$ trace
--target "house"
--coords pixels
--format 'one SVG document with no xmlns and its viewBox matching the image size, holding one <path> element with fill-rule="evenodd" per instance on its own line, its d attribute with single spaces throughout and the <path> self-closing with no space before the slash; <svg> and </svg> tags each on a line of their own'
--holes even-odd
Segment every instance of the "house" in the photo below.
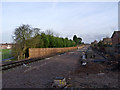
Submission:
<svg viewBox="0 0 120 90">
<path fill-rule="evenodd" d="M 10 43 L 6 43 L 4 44 L 0 44 L 0 49 L 11 49 L 12 48 L 14 44 Z"/>
<path fill-rule="evenodd" d="M 98 43 L 95 39 L 91 44 L 97 44 Z"/>
<path fill-rule="evenodd" d="M 120 54 L 120 31 L 114 31 L 114 34 L 113 32 L 111 39 L 112 37 L 112 46 L 114 53 Z"/>
<path fill-rule="evenodd" d="M 110 38 L 103 38 L 103 44 L 108 45 L 112 45 L 112 39 Z"/>
<path fill-rule="evenodd" d="M 92 43 L 91 41 L 91 45 L 96 45 L 98 43 L 95 39 Z"/>
</svg>

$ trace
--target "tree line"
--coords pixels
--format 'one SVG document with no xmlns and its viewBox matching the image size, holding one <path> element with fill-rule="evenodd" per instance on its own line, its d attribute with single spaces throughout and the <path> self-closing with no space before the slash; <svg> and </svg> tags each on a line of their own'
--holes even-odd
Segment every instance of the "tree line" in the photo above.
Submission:
<svg viewBox="0 0 120 90">
<path fill-rule="evenodd" d="M 81 44 L 82 39 L 81 38 L 77 38 L 76 34 L 75 36 L 74 34 L 73 40 L 66 38 L 68 37 L 64 38 L 60 37 L 54 35 L 54 33 L 52 31 L 48 30 L 45 32 L 41 32 L 39 28 L 33 28 L 29 25 L 24 25 L 24 24 L 16 28 L 14 33 L 13 40 L 15 44 L 15 45 L 12 49 L 12 53 L 15 58 L 19 58 L 21 59 L 25 58 L 29 56 L 28 51 L 29 48 L 55 48 L 70 47 L 77 46 L 75 45 Z"/>
</svg>

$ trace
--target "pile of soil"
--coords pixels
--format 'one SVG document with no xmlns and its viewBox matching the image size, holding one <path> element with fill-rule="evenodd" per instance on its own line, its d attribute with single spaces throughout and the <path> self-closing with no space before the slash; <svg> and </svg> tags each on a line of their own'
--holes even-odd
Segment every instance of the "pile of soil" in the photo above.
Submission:
<svg viewBox="0 0 120 90">
<path fill-rule="evenodd" d="M 88 73 L 94 74 L 99 73 L 104 71 L 105 68 L 106 67 L 101 64 L 91 62 L 89 63 L 85 66 L 79 66 L 77 70 L 74 71 L 76 72 L 71 72 L 71 74 L 75 74 L 84 73 L 90 74 Z"/>
<path fill-rule="evenodd" d="M 79 66 L 75 71 L 70 73 L 71 75 L 69 76 L 70 80 L 69 78 L 68 81 L 71 85 L 71 87 L 86 88 L 120 88 L 118 84 L 119 81 L 118 80 L 119 72 L 118 71 L 114 71 L 111 69 L 109 68 L 113 68 L 111 64 L 103 63 L 99 64 L 101 63 L 97 63 L 91 62 L 90 63 L 85 66 L 86 67 L 82 66 Z M 114 63 L 115 65 L 115 62 Z"/>
</svg>

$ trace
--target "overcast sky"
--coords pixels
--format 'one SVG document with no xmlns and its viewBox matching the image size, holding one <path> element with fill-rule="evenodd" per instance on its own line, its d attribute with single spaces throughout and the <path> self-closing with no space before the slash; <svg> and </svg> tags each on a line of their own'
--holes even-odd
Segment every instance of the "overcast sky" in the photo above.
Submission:
<svg viewBox="0 0 120 90">
<path fill-rule="evenodd" d="M 72 39 L 73 35 L 77 35 L 77 36 L 82 38 L 83 40 L 83 42 L 88 43 L 92 42 L 94 40 L 99 40 L 107 36 L 111 37 L 112 34 L 114 30 L 117 30 L 118 24 L 118 3 L 116 2 L 88 2 L 83 2 L 85 3 L 79 2 L 44 2 L 46 3 L 40 2 L 15 2 L 5 2 L 3 3 L 2 4 L 2 42 L 0 42 L 1 43 L 8 43 L 12 42 L 12 36 L 15 28 L 21 25 L 22 24 L 28 24 L 32 26 L 32 27 L 36 27 L 42 29 L 42 31 L 45 31 L 46 29 L 50 29 L 58 33 L 60 37 L 67 37 L 70 39 Z"/>
</svg>

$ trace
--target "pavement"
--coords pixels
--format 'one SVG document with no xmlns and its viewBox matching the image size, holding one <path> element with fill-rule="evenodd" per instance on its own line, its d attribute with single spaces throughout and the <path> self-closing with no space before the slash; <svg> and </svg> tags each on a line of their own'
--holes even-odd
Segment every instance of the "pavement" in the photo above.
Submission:
<svg viewBox="0 0 120 90">
<path fill-rule="evenodd" d="M 89 45 L 86 45 L 84 48 L 77 50 L 58 55 L 41 60 L 25 65 L 20 66 L 6 71 L 3 71 L 2 76 L 2 84 L 3 88 L 49 88 L 51 87 L 51 83 L 55 78 L 56 77 L 64 77 L 68 80 L 66 81 L 72 86 L 70 87 L 87 88 L 92 88 L 97 87 L 104 88 L 105 86 L 108 87 L 119 87 L 117 86 L 118 80 L 117 75 L 119 75 L 115 73 L 113 74 L 105 74 L 103 71 L 105 67 L 104 65 L 98 63 L 90 62 L 94 59 L 88 59 L 88 63 L 87 67 L 82 67 L 80 63 L 80 62 L 82 51 L 87 51 Z M 95 59 L 104 59 L 104 58 L 98 55 L 97 54 Z M 107 79 L 109 81 L 103 81 L 103 79 Z M 102 76 L 105 75 L 104 77 Z M 108 75 L 108 79 L 107 77 Z M 102 80 L 102 84 L 101 82 Z M 102 73 L 104 74 L 101 74 Z M 112 75 L 114 76 L 111 76 Z M 99 77 L 100 76 L 102 77 Z"/>
</svg>

